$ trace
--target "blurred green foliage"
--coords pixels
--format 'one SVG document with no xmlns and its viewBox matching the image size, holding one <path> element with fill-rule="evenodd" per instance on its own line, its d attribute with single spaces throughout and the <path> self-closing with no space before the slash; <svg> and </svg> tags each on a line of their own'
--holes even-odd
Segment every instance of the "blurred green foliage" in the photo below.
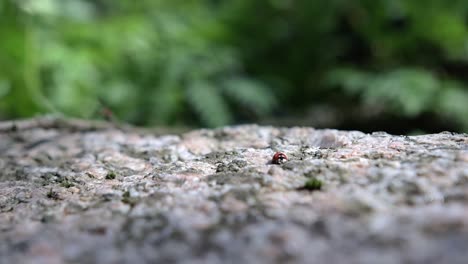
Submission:
<svg viewBox="0 0 468 264">
<path fill-rule="evenodd" d="M 359 111 L 375 111 L 380 116 L 396 117 L 411 120 L 423 115 L 449 122 L 455 130 L 468 132 L 468 2 L 464 0 L 357 0 L 353 1 L 341 0 L 318 1 L 310 0 L 173 0 L 0 0 L 0 118 L 13 118 L 45 113 L 58 113 L 87 118 L 97 118 L 103 107 L 110 108 L 119 119 L 137 124 L 164 125 L 218 126 L 235 122 L 254 121 L 285 115 L 301 115 L 318 104 L 326 104 L 340 109 L 346 117 L 350 107 Z"/>
</svg>

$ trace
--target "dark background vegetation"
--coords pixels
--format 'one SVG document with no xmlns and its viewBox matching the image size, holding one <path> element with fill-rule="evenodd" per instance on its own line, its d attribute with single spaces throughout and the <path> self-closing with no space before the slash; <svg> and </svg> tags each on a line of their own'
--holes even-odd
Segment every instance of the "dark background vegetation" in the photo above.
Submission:
<svg viewBox="0 0 468 264">
<path fill-rule="evenodd" d="M 206 127 L 252 122 L 277 125 L 304 125 L 369 131 L 382 130 L 394 133 L 434 132 L 445 130 L 468 132 L 468 1 L 464 0 L 254 0 L 0 0 L 0 119 L 27 117 L 45 113 L 93 119 L 109 116 L 111 111 L 117 120 L 143 125 Z"/>
</svg>

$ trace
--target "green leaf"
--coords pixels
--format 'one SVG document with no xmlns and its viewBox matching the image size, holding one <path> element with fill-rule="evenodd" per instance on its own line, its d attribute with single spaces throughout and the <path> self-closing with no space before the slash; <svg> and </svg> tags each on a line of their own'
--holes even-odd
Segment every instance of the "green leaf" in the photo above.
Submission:
<svg viewBox="0 0 468 264">
<path fill-rule="evenodd" d="M 9 81 L 7 80 L 1 80 L 0 78 L 0 99 L 8 94 L 11 88 L 11 85 Z"/>
</svg>

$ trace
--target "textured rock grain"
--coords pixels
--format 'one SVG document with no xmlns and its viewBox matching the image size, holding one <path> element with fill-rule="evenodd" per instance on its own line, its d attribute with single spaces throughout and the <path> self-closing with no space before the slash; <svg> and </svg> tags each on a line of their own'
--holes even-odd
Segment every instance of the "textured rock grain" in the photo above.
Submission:
<svg viewBox="0 0 468 264">
<path fill-rule="evenodd" d="M 47 119 L 47 122 L 0 123 L 0 263 L 288 263 L 466 263 L 468 254 L 468 135 L 445 133 L 417 136 L 395 136 L 380 132 L 371 134 L 308 128 L 277 128 L 252 125 L 193 131 L 184 134 L 160 135 L 129 128 L 89 125 L 84 122 L 68 124 Z M 317 178 L 323 182 L 322 190 L 310 191 L 301 188 L 309 178 Z M 268 164 L 275 151 L 285 152 L 290 160 L 282 165 Z"/>
</svg>

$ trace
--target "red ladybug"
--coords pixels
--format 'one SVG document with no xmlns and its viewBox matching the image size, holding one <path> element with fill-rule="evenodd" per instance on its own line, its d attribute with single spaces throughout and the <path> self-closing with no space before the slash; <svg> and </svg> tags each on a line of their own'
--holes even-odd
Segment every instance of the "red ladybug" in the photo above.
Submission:
<svg viewBox="0 0 468 264">
<path fill-rule="evenodd" d="M 287 155 L 281 152 L 276 152 L 273 157 L 271 162 L 274 164 L 283 164 L 286 160 L 287 162 L 288 158 Z"/>
</svg>

